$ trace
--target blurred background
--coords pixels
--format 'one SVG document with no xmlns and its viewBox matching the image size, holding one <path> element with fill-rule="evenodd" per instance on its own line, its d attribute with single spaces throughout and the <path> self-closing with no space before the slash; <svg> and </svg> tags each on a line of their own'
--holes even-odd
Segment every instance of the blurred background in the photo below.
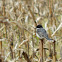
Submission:
<svg viewBox="0 0 62 62">
<path fill-rule="evenodd" d="M 0 62 L 39 62 L 41 52 L 40 54 L 39 51 L 39 47 L 40 43 L 39 45 L 40 40 L 39 39 L 36 35 L 36 31 L 35 29 L 36 25 L 41 24 L 47 32 L 50 38 L 54 39 L 56 41 L 55 44 L 55 55 L 52 53 L 54 53 L 53 49 L 54 51 L 54 47 L 53 43 L 48 42 L 45 38 L 44 41 L 44 49 L 43 47 L 44 52 L 43 56 L 44 62 L 62 62 L 62 0 L 0 0 Z M 54 58 L 55 56 L 55 60 Z"/>
</svg>

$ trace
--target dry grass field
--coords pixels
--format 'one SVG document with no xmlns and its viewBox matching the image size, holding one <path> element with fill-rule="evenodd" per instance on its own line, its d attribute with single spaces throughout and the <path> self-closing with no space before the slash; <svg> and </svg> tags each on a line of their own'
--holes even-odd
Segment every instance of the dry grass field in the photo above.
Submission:
<svg viewBox="0 0 62 62">
<path fill-rule="evenodd" d="M 62 62 L 62 0 L 0 0 L 0 62 Z M 36 35 L 36 31 L 35 27 L 39 24 L 41 24 L 46 31 L 47 31 L 48 35 L 51 39 L 53 39 L 54 42 L 51 42 L 45 39 L 41 39 L 41 41 Z"/>
</svg>

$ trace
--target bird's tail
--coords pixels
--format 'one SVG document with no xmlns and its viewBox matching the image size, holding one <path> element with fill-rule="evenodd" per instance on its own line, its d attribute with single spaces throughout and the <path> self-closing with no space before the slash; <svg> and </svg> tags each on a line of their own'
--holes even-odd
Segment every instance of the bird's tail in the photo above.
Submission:
<svg viewBox="0 0 62 62">
<path fill-rule="evenodd" d="M 46 38 L 48 40 L 52 40 L 54 39 Z"/>
<path fill-rule="evenodd" d="M 49 41 L 54 42 L 52 38 L 51 40 L 49 37 L 45 38 Z"/>
</svg>

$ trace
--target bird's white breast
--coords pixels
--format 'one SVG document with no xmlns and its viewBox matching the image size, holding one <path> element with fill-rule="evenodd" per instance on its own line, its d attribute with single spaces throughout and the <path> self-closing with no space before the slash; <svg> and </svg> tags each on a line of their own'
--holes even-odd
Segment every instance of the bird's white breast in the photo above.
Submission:
<svg viewBox="0 0 62 62">
<path fill-rule="evenodd" d="M 41 37 L 36 33 L 36 36 L 41 39 L 43 38 L 42 34 Z"/>
</svg>

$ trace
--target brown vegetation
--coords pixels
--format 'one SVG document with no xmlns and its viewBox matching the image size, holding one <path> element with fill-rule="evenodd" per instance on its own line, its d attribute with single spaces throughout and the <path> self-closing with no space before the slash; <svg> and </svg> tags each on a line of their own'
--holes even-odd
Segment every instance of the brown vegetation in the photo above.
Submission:
<svg viewBox="0 0 62 62">
<path fill-rule="evenodd" d="M 61 30 L 62 26 L 62 0 L 0 0 L 0 62 L 60 62 L 58 61 L 62 62 L 62 35 L 61 36 L 62 28 Z M 42 25 L 46 30 L 48 33 L 50 38 L 54 39 L 54 42 L 49 42 L 45 39 L 39 40 L 39 39 L 36 35 L 35 27 L 39 24 L 43 24 Z"/>
</svg>

